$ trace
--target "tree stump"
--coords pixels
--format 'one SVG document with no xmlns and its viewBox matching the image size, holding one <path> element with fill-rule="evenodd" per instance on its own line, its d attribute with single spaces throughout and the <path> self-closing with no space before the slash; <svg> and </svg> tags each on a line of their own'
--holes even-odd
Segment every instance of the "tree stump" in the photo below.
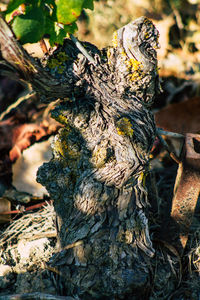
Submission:
<svg viewBox="0 0 200 300">
<path fill-rule="evenodd" d="M 151 107 L 159 87 L 156 50 L 159 34 L 152 22 L 144 16 L 114 32 L 111 48 L 100 50 L 86 42 L 81 43 L 83 49 L 72 39 L 66 39 L 63 45 L 47 56 L 41 62 L 32 59 L 19 44 L 3 19 L 0 20 L 0 36 L 1 54 L 4 60 L 2 71 L 6 73 L 14 72 L 17 77 L 30 83 L 35 91 L 40 95 L 41 101 L 48 102 L 60 98 L 60 102 L 52 112 L 52 117 L 64 125 L 55 137 L 52 145 L 53 159 L 39 168 L 37 179 L 46 188 L 53 199 L 56 213 L 61 251 L 51 258 L 50 266 L 59 271 L 62 287 L 68 295 L 76 295 L 82 299 L 111 299 L 115 296 L 123 298 L 125 294 L 139 295 L 142 300 L 149 287 L 150 279 L 149 263 L 155 252 L 150 239 L 148 225 L 148 191 L 145 181 L 149 168 L 149 156 L 156 134 L 156 129 Z"/>
</svg>

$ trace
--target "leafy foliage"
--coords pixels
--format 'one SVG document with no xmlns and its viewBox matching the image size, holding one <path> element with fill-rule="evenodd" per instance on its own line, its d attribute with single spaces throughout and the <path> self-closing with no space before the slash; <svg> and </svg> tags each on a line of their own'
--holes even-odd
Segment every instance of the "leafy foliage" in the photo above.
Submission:
<svg viewBox="0 0 200 300">
<path fill-rule="evenodd" d="M 21 42 L 22 44 L 27 43 L 33 43 L 37 42 L 42 39 L 46 35 L 48 35 L 51 46 L 55 44 L 62 44 L 64 39 L 68 33 L 74 33 L 77 29 L 76 22 L 81 13 L 83 9 L 89 9 L 93 10 L 93 0 L 25 0 L 11 0 L 8 5 L 5 15 L 6 19 L 10 22 L 13 30 L 16 36 Z"/>
</svg>

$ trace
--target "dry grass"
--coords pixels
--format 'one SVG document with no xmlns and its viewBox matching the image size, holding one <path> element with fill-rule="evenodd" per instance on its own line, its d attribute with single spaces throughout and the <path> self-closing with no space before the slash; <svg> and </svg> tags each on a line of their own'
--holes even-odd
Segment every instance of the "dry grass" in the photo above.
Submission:
<svg viewBox="0 0 200 300">
<path fill-rule="evenodd" d="M 20 239 L 27 240 L 31 240 L 38 239 L 44 237 L 56 237 L 56 231 L 54 223 L 55 216 L 55 212 L 52 204 L 48 204 L 40 210 L 36 212 L 25 213 L 22 217 L 14 221 L 1 233 L 0 238 L 0 247 L 3 248 L 3 246 L 7 245 L 7 247 L 12 247 L 19 242 Z"/>
</svg>

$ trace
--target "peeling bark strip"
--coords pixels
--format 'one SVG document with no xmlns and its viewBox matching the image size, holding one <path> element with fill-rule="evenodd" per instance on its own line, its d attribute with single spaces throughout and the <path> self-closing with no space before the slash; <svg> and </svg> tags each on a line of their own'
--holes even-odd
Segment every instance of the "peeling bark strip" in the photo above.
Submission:
<svg viewBox="0 0 200 300">
<path fill-rule="evenodd" d="M 147 214 L 148 210 L 148 191 L 145 184 L 145 178 L 148 171 L 149 155 L 156 133 L 154 120 L 150 107 L 159 89 L 156 49 L 158 45 L 158 32 L 152 23 L 146 17 L 141 17 L 115 32 L 113 36 L 113 46 L 100 51 L 94 46 L 85 42 L 81 44 L 95 61 L 95 65 L 85 57 L 71 40 L 66 39 L 64 45 L 45 58 L 41 63 L 30 58 L 25 51 L 16 41 L 12 33 L 1 18 L 0 25 L 0 42 L 2 56 L 6 62 L 3 67 L 5 71 L 15 71 L 19 77 L 31 83 L 33 87 L 41 96 L 41 100 L 47 102 L 57 98 L 63 99 L 52 113 L 52 117 L 65 125 L 55 138 L 52 146 L 54 158 L 39 169 L 37 180 L 45 186 L 54 200 L 58 223 L 61 246 L 63 250 L 50 260 L 50 267 L 59 269 L 62 286 L 66 289 L 67 295 L 77 295 L 84 299 L 119 296 L 140 291 L 140 299 L 148 288 L 149 270 L 146 259 L 155 255 L 149 235 Z"/>
</svg>

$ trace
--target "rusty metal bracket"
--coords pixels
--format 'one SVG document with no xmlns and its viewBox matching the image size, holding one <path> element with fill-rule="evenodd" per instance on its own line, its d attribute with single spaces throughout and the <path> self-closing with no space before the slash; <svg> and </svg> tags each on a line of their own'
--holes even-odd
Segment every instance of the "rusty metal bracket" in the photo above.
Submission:
<svg viewBox="0 0 200 300">
<path fill-rule="evenodd" d="M 178 232 L 182 248 L 181 250 L 182 254 L 186 246 L 194 213 L 200 193 L 200 134 L 195 134 L 187 133 L 185 138 L 185 142 L 182 153 L 182 161 L 179 165 L 175 184 L 174 189 L 174 194 L 172 202 L 171 216 L 178 226 Z"/>
</svg>

